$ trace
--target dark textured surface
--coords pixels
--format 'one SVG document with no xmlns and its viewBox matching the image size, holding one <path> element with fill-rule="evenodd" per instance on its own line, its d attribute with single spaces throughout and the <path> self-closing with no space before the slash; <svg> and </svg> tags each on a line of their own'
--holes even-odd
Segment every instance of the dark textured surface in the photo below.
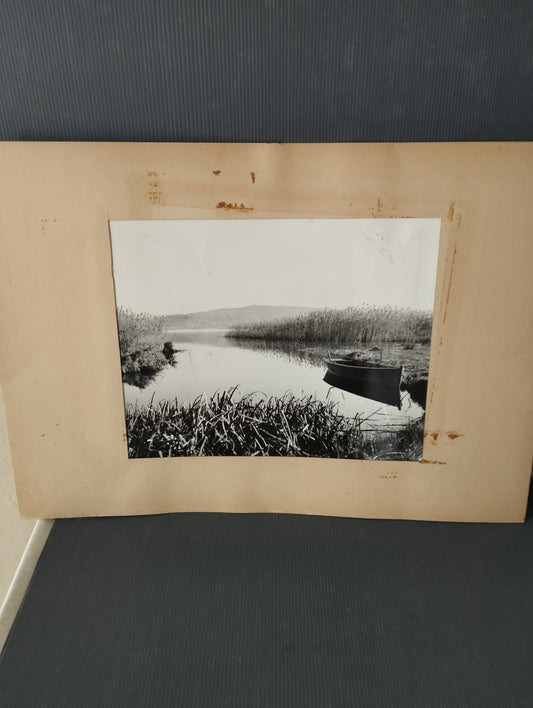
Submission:
<svg viewBox="0 0 533 708">
<path fill-rule="evenodd" d="M 0 139 L 44 140 L 333 141 L 531 140 L 533 89 L 533 8 L 530 0 L 408 0 L 337 0 L 180 0 L 2 0 L 0 7 Z"/>
<path fill-rule="evenodd" d="M 0 660 L 0 707 L 73 706 L 288 706 L 530 707 L 533 703 L 533 518 L 518 526 L 437 524 L 278 516 L 188 515 L 56 522 Z M 533 4 L 527 0 L 326 1 L 322 0 L 181 0 L 1 0 L 0 5 L 0 139 L 280 141 L 533 140 Z"/>
<path fill-rule="evenodd" d="M 143 518 L 66 520 L 56 522 L 0 662 L 0 705 L 5 706 L 309 706 L 481 706 L 498 708 L 533 704 L 533 620 L 531 612 L 533 525 L 473 525 L 391 522 L 270 515 L 185 514 Z"/>
</svg>

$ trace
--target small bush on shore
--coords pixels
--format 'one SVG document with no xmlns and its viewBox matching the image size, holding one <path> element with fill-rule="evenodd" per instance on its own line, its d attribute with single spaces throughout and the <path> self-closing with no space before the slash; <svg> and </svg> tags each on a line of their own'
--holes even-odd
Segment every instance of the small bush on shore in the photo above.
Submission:
<svg viewBox="0 0 533 708">
<path fill-rule="evenodd" d="M 117 311 L 117 317 L 122 370 L 124 375 L 143 374 L 153 374 L 162 369 L 168 363 L 162 348 L 164 318 L 151 315 L 144 313 L 140 314 L 134 313 L 131 310 L 119 307 Z"/>
</svg>

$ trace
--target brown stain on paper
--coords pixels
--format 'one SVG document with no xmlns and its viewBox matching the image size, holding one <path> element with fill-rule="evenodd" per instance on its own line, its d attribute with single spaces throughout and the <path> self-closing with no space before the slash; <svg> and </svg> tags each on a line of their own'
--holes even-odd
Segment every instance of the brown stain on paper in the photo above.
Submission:
<svg viewBox="0 0 533 708">
<path fill-rule="evenodd" d="M 454 217 L 455 210 L 455 206 L 454 202 L 450 202 L 448 211 L 447 215 L 447 219 L 452 222 Z"/>
<path fill-rule="evenodd" d="M 446 298 L 445 305 L 443 320 L 443 325 L 446 321 L 447 313 L 451 292 L 451 288 L 452 284 L 455 265 L 455 261 L 457 252 L 457 245 L 455 245 L 453 253 L 452 260 L 448 285 Z"/>
<path fill-rule="evenodd" d="M 373 218 L 379 217 L 382 213 L 384 205 L 383 200 L 382 202 L 381 196 L 377 198 L 376 206 L 374 207 L 369 207 L 369 209 L 370 213 Z"/>
<path fill-rule="evenodd" d="M 162 193 L 160 190 L 160 183 L 159 174 L 155 171 L 151 170 L 147 172 L 148 182 L 148 191 L 147 195 L 150 203 L 155 206 L 161 206 L 163 203 L 162 197 Z"/>
<path fill-rule="evenodd" d="M 251 179 L 253 184 L 255 184 L 256 176 L 255 177 L 255 172 L 250 172 Z"/>
<path fill-rule="evenodd" d="M 429 407 L 432 404 L 435 390 L 435 384 L 433 380 L 432 382 L 429 394 Z M 437 358 L 439 353 L 440 353 L 440 349 L 438 350 L 436 359 Z"/>
<path fill-rule="evenodd" d="M 217 209 L 222 209 L 226 211 L 230 211 L 234 210 L 235 211 L 248 212 L 253 210 L 255 208 L 246 206 L 242 203 L 240 204 L 222 201 L 220 201 L 216 206 Z"/>
<path fill-rule="evenodd" d="M 212 171 L 212 172 L 215 176 L 219 176 L 221 172 L 221 170 L 219 169 L 215 170 Z"/>
<path fill-rule="evenodd" d="M 429 437 L 430 439 L 430 443 L 435 445 L 437 441 L 439 436 L 439 432 L 432 432 L 426 431 L 424 434 L 424 438 Z"/>
<path fill-rule="evenodd" d="M 52 219 L 50 218 L 42 218 L 40 221 L 41 228 L 41 232 L 42 236 L 46 236 L 47 234 L 47 228 L 50 223 L 55 223 L 57 222 L 57 218 Z"/>
<path fill-rule="evenodd" d="M 435 460 L 422 459 L 421 461 L 420 459 L 420 464 L 429 464 L 444 465 L 447 463 L 446 462 Z"/>
<path fill-rule="evenodd" d="M 153 191 L 149 192 L 148 193 L 148 199 L 151 204 L 156 206 L 160 206 L 163 204 L 162 199 L 162 193 L 158 191 L 157 192 Z"/>
<path fill-rule="evenodd" d="M 438 440 L 441 435 L 446 435 L 448 439 L 452 441 L 460 437 L 464 437 L 464 434 L 462 434 L 452 430 L 453 431 L 447 431 L 444 433 L 437 431 L 431 431 L 433 432 L 428 431 L 424 432 L 424 438 L 428 438 L 431 445 L 436 445 Z"/>
</svg>

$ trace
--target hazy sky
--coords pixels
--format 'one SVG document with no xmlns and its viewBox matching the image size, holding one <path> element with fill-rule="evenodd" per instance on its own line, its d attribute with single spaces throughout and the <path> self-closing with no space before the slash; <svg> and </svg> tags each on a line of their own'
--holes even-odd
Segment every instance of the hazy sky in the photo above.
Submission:
<svg viewBox="0 0 533 708">
<path fill-rule="evenodd" d="M 359 304 L 386 304 L 433 310 L 440 224 L 440 219 L 390 219 L 264 220 L 235 220 L 110 221 L 115 285 L 117 304 L 139 312 L 158 314 L 174 314 L 250 305 L 280 305 L 341 308 Z"/>
</svg>

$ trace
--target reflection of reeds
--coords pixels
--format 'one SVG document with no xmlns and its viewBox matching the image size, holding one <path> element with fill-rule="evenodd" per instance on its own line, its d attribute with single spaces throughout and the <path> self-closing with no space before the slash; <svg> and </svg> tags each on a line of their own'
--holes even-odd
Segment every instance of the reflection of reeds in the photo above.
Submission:
<svg viewBox="0 0 533 708">
<path fill-rule="evenodd" d="M 370 435 L 361 430 L 363 419 L 358 416 L 351 418 L 341 415 L 333 403 L 318 401 L 312 397 L 298 398 L 289 393 L 281 397 L 258 397 L 253 394 L 237 399 L 235 387 L 209 397 L 202 395 L 189 404 L 167 401 L 145 407 L 127 406 L 126 417 L 130 457 L 213 456 L 291 456 L 371 459 L 375 454 L 374 434 Z M 390 431 L 389 435 L 398 439 L 402 431 Z"/>
<path fill-rule="evenodd" d="M 421 460 L 424 434 L 424 415 L 422 417 L 411 421 L 406 425 L 390 425 L 385 428 L 376 427 L 366 424 L 362 430 L 367 444 L 367 449 L 370 458 L 385 460 Z"/>
<path fill-rule="evenodd" d="M 327 348 L 307 347 L 303 347 L 301 343 L 293 342 L 285 342 L 280 340 L 236 338 L 231 341 L 232 346 L 248 350 L 256 351 L 262 354 L 268 353 L 269 356 L 274 356 L 286 361 L 289 361 L 295 364 L 323 365 L 325 356 L 327 355 Z"/>
</svg>

